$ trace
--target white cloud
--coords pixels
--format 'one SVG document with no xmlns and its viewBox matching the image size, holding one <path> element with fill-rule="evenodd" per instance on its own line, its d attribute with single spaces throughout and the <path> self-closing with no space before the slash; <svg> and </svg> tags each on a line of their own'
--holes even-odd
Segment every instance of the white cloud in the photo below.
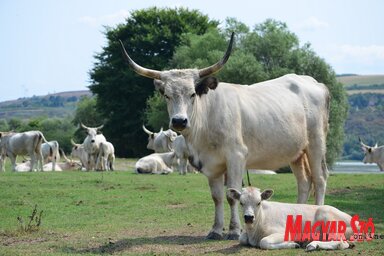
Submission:
<svg viewBox="0 0 384 256">
<path fill-rule="evenodd" d="M 110 26 L 115 25 L 124 21 L 129 15 L 129 11 L 123 9 L 113 13 L 95 17 L 89 16 L 83 16 L 78 19 L 79 22 L 87 25 L 93 27 L 97 27 L 102 25 L 105 26 Z"/>
<path fill-rule="evenodd" d="M 383 74 L 384 70 L 384 45 L 360 45 L 344 44 L 342 45 L 337 45 L 329 46 L 323 55 L 328 62 L 332 65 L 337 73 L 346 73 L 369 74 Z"/>
<path fill-rule="evenodd" d="M 373 45 L 365 46 L 353 45 L 349 45 L 345 44 L 347 45 L 342 45 L 340 48 L 340 54 L 339 52 L 340 57 L 345 59 L 350 58 L 359 59 L 362 61 L 368 62 L 375 61 L 379 60 L 384 61 L 384 45 Z"/>
<path fill-rule="evenodd" d="M 319 18 L 312 16 L 311 16 L 299 24 L 297 26 L 298 29 L 305 30 L 313 30 L 324 29 L 329 27 L 329 23 L 326 22 L 319 19 Z"/>
</svg>

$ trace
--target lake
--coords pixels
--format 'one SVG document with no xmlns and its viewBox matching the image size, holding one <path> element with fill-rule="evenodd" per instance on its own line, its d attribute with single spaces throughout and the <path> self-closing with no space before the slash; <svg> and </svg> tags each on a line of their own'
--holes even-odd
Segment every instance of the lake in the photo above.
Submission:
<svg viewBox="0 0 384 256">
<path fill-rule="evenodd" d="M 335 163 L 332 168 L 329 168 L 330 173 L 365 173 L 380 174 L 384 174 L 384 172 L 381 172 L 377 164 L 365 164 L 361 162 L 345 161 L 341 161 Z"/>
</svg>

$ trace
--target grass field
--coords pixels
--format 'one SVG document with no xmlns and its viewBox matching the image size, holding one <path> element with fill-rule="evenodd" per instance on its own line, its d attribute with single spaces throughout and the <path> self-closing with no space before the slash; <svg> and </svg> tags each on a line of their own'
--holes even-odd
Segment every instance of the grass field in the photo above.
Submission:
<svg viewBox="0 0 384 256">
<path fill-rule="evenodd" d="M 164 176 L 150 175 L 137 175 L 129 171 L 118 171 L 106 173 L 94 172 L 14 173 L 9 172 L 0 173 L 0 255 L 102 255 L 106 254 L 121 255 L 194 255 L 198 254 L 219 255 L 227 254 L 242 255 L 306 255 L 303 249 L 268 251 L 241 246 L 235 241 L 208 241 L 204 239 L 213 222 L 213 206 L 206 178 L 200 174 L 181 176 L 176 173 Z M 372 216 L 377 233 L 384 234 L 383 210 L 384 206 L 384 176 L 372 174 L 336 174 L 329 177 L 326 202 L 352 215 L 358 213 L 363 221 Z M 267 175 L 251 174 L 251 183 L 263 189 L 272 188 L 276 191 L 273 200 L 284 202 L 296 202 L 296 184 L 292 174 Z M 372 241 L 358 243 L 354 249 L 328 253 L 332 255 L 382 255 L 384 248 L 384 238 Z M 20 230 L 21 226 L 17 219 L 19 215 L 26 221 L 36 204 L 38 211 L 43 210 L 42 223 L 37 232 L 24 232 Z M 119 165 L 129 167 L 131 163 L 119 159 Z M 327 251 L 311 253 L 311 255 L 324 255 Z M 226 205 L 226 220 L 228 224 L 229 209 Z"/>
</svg>

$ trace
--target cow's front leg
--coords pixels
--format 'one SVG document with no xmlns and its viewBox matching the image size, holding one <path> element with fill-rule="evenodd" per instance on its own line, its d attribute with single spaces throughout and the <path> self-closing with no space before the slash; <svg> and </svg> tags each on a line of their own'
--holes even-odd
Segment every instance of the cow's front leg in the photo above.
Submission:
<svg viewBox="0 0 384 256">
<path fill-rule="evenodd" d="M 210 189 L 211 191 L 211 195 L 215 205 L 215 213 L 214 224 L 211 230 L 207 236 L 206 238 L 209 239 L 218 240 L 222 239 L 222 235 L 224 223 L 224 207 L 223 203 L 224 199 L 224 175 L 220 175 L 220 176 L 214 178 L 212 177 L 208 177 Z"/>
<path fill-rule="evenodd" d="M 242 185 L 242 181 L 243 173 L 245 169 L 245 155 L 246 150 L 242 150 L 245 152 L 236 154 L 232 153 L 227 164 L 227 188 L 235 188 L 240 191 Z M 231 215 L 229 227 L 229 231 L 226 239 L 231 240 L 238 240 L 241 232 L 241 227 L 238 209 L 238 200 L 234 200 L 230 195 L 229 197 L 229 193 L 227 190 L 227 201 L 230 207 Z"/>
</svg>

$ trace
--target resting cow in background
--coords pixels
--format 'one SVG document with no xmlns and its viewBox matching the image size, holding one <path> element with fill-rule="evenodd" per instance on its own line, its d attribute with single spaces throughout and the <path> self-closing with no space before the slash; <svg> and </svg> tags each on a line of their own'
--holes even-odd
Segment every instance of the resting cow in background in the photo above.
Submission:
<svg viewBox="0 0 384 256">
<path fill-rule="evenodd" d="M 87 136 L 84 140 L 83 144 L 84 148 L 88 155 L 88 160 L 86 165 L 86 169 L 89 170 L 94 170 L 99 153 L 100 145 L 101 142 L 106 142 L 106 139 L 103 134 L 100 133 L 100 131 L 103 127 L 103 125 L 96 127 L 88 127 L 81 123 L 81 127 L 85 129 L 87 134 Z"/>
<path fill-rule="evenodd" d="M 163 153 L 172 151 L 172 143 L 175 139 L 177 137 L 177 133 L 176 133 L 170 129 L 163 131 L 163 128 L 157 133 L 149 131 L 144 125 L 142 127 L 144 131 L 148 134 L 148 140 L 147 149 L 154 150 L 156 154 L 157 153 Z"/>
<path fill-rule="evenodd" d="M 173 152 L 169 152 L 165 153 L 154 153 L 152 154 L 139 159 L 136 163 L 135 166 L 135 172 L 139 174 L 168 174 L 174 172 L 171 168 L 172 162 L 173 162 L 175 157 L 175 153 Z"/>
<path fill-rule="evenodd" d="M 301 243 L 302 234 L 301 229 L 308 220 L 312 225 L 318 221 L 324 221 L 325 224 L 328 221 L 343 221 L 346 226 L 343 234 L 345 239 L 349 239 L 353 235 L 353 231 L 350 225 L 351 220 L 351 216 L 333 207 L 324 205 L 318 206 L 303 204 L 292 204 L 267 201 L 273 194 L 273 190 L 266 190 L 262 192 L 257 188 L 252 187 L 248 187 L 240 191 L 236 189 L 229 188 L 229 196 L 234 200 L 240 201 L 242 207 L 245 224 L 244 230 L 240 237 L 240 243 L 263 249 L 280 249 L 299 248 Z M 319 232 L 319 239 L 323 237 L 323 233 L 328 235 L 327 239 L 331 240 L 329 235 L 331 231 L 329 225 L 326 230 L 318 230 L 314 231 L 310 229 L 311 234 L 304 234 L 310 236 L 304 241 L 309 243 L 306 247 L 307 252 L 318 249 L 332 250 L 349 248 L 350 244 L 346 241 L 341 241 L 335 237 L 335 241 L 313 241 L 315 232 Z M 297 234 L 292 237 L 286 237 L 287 222 L 288 215 L 295 217 L 297 223 L 297 216 L 301 216 L 303 225 L 299 225 L 301 237 Z M 339 228 L 337 232 L 341 230 L 340 225 Z"/>
<path fill-rule="evenodd" d="M 62 150 L 60 150 L 62 155 L 63 155 L 64 161 L 65 162 L 56 162 L 55 165 L 55 170 L 53 170 L 53 162 L 50 162 L 43 165 L 43 171 L 47 172 L 52 171 L 60 171 L 75 170 L 81 168 L 81 164 L 79 162 L 68 159 L 65 154 Z M 24 162 L 16 165 L 15 171 L 18 172 L 24 172 L 29 171 L 31 165 L 31 161 L 26 161 Z"/>
<path fill-rule="evenodd" d="M 16 165 L 16 157 L 19 155 L 29 155 L 31 158 L 31 163 L 29 171 L 33 171 L 37 162 L 38 169 L 42 171 L 43 169 L 43 158 L 41 150 L 41 146 L 43 142 L 47 142 L 43 134 L 39 131 L 26 131 L 28 132 L 16 133 L 11 132 L 9 133 L 0 133 L 0 153 L 1 151 L 0 168 L 1 170 L 5 171 L 4 161 L 6 156 L 8 156 L 12 164 L 12 170 L 15 171 Z"/>
<path fill-rule="evenodd" d="M 173 131 L 169 129 L 164 132 L 162 128 L 158 133 L 150 132 L 143 124 L 143 129 L 148 135 L 148 141 L 147 148 L 155 151 L 155 153 L 162 153 L 166 152 L 175 151 L 176 155 L 176 159 L 178 163 L 178 169 L 180 174 L 186 174 L 188 169 L 194 172 L 193 168 L 188 164 L 189 150 L 186 143 L 184 138 L 182 135 L 178 135 Z"/>
<path fill-rule="evenodd" d="M 226 174 L 228 187 L 241 189 L 244 169 L 259 169 L 274 170 L 289 164 L 297 180 L 298 188 L 298 202 L 303 204 L 307 201 L 313 182 L 315 193 L 315 202 L 319 205 L 324 204 L 324 200 L 328 171 L 325 160 L 329 105 L 329 92 L 326 86 L 311 77 L 291 74 L 271 80 L 251 85 L 243 85 L 220 82 L 212 75 L 222 68 L 230 56 L 234 35 L 232 34 L 231 40 L 223 58 L 214 65 L 201 69 L 188 69 L 159 71 L 141 67 L 132 60 L 121 43 L 124 56 L 131 68 L 140 75 L 154 79 L 154 86 L 165 98 L 170 119 L 170 128 L 182 134 L 187 142 L 193 149 L 193 163 L 207 176 L 215 208 L 214 225 L 206 238 L 211 239 L 221 239 L 224 226 L 224 175 Z M 227 200 L 231 209 L 231 215 L 227 239 L 238 239 L 241 229 L 237 202 L 227 195 Z M 307 157 L 310 168 L 304 168 L 303 161 Z"/>
<path fill-rule="evenodd" d="M 359 137 L 359 139 L 363 152 L 364 150 L 365 155 L 363 161 L 365 164 L 370 163 L 376 163 L 380 169 L 380 171 L 384 171 L 384 145 L 379 147 L 377 143 L 372 147 L 365 145 Z"/>
<path fill-rule="evenodd" d="M 73 141 L 73 139 L 71 139 L 71 143 L 73 147 L 72 148 L 71 155 L 72 159 L 74 157 L 79 158 L 79 159 L 81 163 L 83 168 L 87 168 L 86 167 L 88 163 L 88 153 L 86 152 L 83 144 L 78 144 Z"/>
</svg>

